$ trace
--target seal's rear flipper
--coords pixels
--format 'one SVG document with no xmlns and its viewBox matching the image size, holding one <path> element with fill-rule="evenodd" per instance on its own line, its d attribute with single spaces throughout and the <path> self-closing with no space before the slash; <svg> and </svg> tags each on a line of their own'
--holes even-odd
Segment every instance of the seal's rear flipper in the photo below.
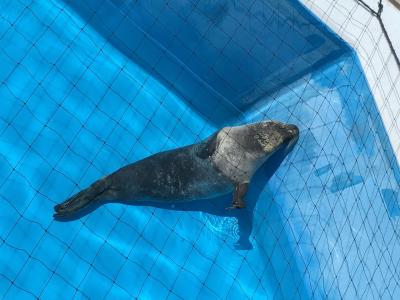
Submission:
<svg viewBox="0 0 400 300">
<path fill-rule="evenodd" d="M 108 186 L 105 179 L 96 182 L 86 189 L 83 190 L 78 193 L 65 201 L 63 203 L 59 204 L 54 207 L 55 212 L 53 217 L 59 219 L 68 218 L 73 216 L 84 208 L 86 208 L 90 205 L 94 204 L 100 199 L 103 193 L 107 190 Z"/>
</svg>

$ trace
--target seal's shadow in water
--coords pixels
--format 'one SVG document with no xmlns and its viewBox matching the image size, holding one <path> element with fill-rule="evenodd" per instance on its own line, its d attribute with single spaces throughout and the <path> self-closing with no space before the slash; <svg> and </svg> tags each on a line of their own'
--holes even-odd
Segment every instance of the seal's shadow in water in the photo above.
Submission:
<svg viewBox="0 0 400 300">
<path fill-rule="evenodd" d="M 237 219 L 239 228 L 239 238 L 235 246 L 238 249 L 251 249 L 252 247 L 249 238 L 252 231 L 253 215 L 256 202 L 268 181 L 278 168 L 286 156 L 292 149 L 281 149 L 272 155 L 255 174 L 252 179 L 248 193 L 245 197 L 247 205 L 245 209 L 239 209 L 227 210 L 226 208 L 231 206 L 232 198 L 232 194 L 230 194 L 214 198 L 185 202 L 167 202 L 169 203 L 151 201 L 131 202 L 108 201 L 107 203 L 121 203 L 125 205 L 146 206 L 155 207 L 168 210 L 198 212 L 203 212 L 218 216 L 233 217 Z M 57 219 L 59 221 L 69 221 L 78 219 L 93 211 L 104 203 L 103 201 L 101 204 L 94 204 L 80 211 L 71 218 Z M 261 199 L 258 201 L 265 201 L 265 199 Z"/>
</svg>

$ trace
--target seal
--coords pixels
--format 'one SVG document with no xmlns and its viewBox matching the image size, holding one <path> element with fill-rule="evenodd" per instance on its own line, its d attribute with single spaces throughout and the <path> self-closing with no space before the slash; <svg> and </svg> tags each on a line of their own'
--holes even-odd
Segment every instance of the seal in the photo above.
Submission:
<svg viewBox="0 0 400 300">
<path fill-rule="evenodd" d="M 232 206 L 227 209 L 246 207 L 244 197 L 247 191 L 250 180 L 258 168 L 272 155 L 280 149 L 289 152 L 298 139 L 299 133 L 297 126 L 276 121 L 263 121 L 261 122 L 232 127 L 225 127 L 215 133 L 205 140 L 198 143 L 173 150 L 158 153 L 136 162 L 123 167 L 115 172 L 97 181 L 64 202 L 55 206 L 54 218 L 68 218 L 85 208 L 94 204 L 99 205 L 108 201 L 116 201 L 124 203 L 133 203 L 141 201 L 147 201 L 176 202 L 212 198 L 233 192 Z"/>
</svg>

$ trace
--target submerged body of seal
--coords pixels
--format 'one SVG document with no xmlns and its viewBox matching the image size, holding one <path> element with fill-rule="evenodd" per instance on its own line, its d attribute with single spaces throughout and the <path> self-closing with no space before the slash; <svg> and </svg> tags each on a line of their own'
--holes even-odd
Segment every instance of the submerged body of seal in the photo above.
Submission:
<svg viewBox="0 0 400 300">
<path fill-rule="evenodd" d="M 232 208 L 239 208 L 246 207 L 243 198 L 247 190 L 248 184 L 255 171 L 273 154 L 283 147 L 288 150 L 296 143 L 299 133 L 298 128 L 294 125 L 271 121 L 266 121 L 246 125 L 231 127 L 225 127 L 200 143 L 156 154 L 124 167 L 100 180 L 55 207 L 55 218 L 68 218 L 89 205 L 113 200 L 131 202 L 149 200 L 168 202 L 187 201 L 210 198 L 229 193 L 234 192 Z"/>
</svg>

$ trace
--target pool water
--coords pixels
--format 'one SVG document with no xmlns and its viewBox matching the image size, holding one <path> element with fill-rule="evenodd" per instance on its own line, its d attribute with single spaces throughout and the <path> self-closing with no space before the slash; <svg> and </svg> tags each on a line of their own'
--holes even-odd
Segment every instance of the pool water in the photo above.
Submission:
<svg viewBox="0 0 400 300">
<path fill-rule="evenodd" d="M 400 252 L 399 236 L 399 169 L 356 54 L 296 1 L 197 1 L 193 0 L 145 1 L 6 0 L 0 3 L 0 102 L 0 295 L 6 299 L 136 298 L 143 299 L 195 299 L 400 298 L 399 274 Z M 245 210 L 226 211 L 232 196 L 177 205 L 137 205 L 107 204 L 78 220 L 67 222 L 53 221 L 53 206 L 105 175 L 129 163 L 158 152 L 198 142 L 223 126 L 246 123 L 266 119 L 275 119 L 299 125 L 300 141 L 287 157 L 268 162 L 256 174 L 250 186 Z"/>
</svg>

